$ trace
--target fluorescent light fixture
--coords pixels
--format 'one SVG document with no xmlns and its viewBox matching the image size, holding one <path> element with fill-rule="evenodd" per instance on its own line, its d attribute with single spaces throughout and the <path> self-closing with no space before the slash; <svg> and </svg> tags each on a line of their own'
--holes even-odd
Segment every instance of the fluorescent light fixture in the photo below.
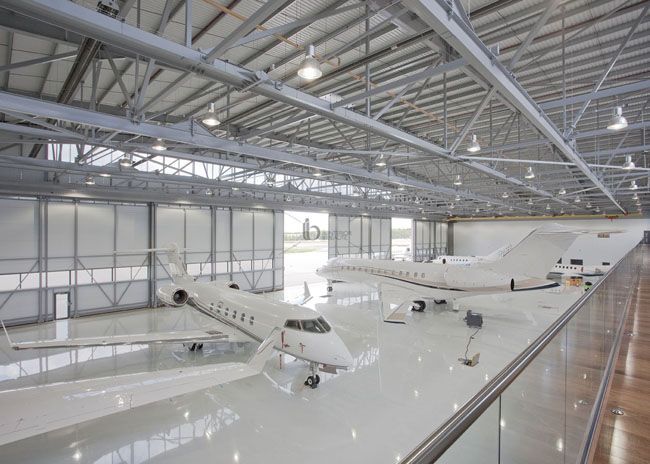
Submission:
<svg viewBox="0 0 650 464">
<path fill-rule="evenodd" d="M 93 177 L 89 175 L 84 178 L 84 183 L 87 185 L 95 185 L 95 181 Z"/>
<path fill-rule="evenodd" d="M 504 191 L 502 195 L 502 198 L 507 199 L 509 196 L 508 192 L 506 191 Z"/>
<path fill-rule="evenodd" d="M 455 204 L 453 203 L 451 203 L 449 207 L 451 208 L 449 209 L 453 209 L 455 208 Z"/>
<path fill-rule="evenodd" d="M 490 208 L 491 206 L 491 202 L 488 201 L 486 204 L 486 208 Z"/>
<path fill-rule="evenodd" d="M 397 190 L 400 191 L 405 191 L 405 187 L 401 185 L 399 186 L 398 186 Z"/>
<path fill-rule="evenodd" d="M 207 194 L 205 195 L 212 196 L 214 193 L 212 189 L 207 189 L 205 193 Z"/>
<path fill-rule="evenodd" d="M 576 196 L 574 200 L 574 203 L 580 203 L 581 201 L 580 197 Z"/>
<path fill-rule="evenodd" d="M 306 55 L 301 64 L 297 72 L 298 76 L 304 79 L 309 80 L 313 80 L 322 77 L 322 71 L 320 68 L 320 64 L 317 59 L 314 58 L 315 50 L 313 44 L 309 44 L 307 47 L 307 51 Z"/>
<path fill-rule="evenodd" d="M 535 178 L 535 173 L 534 175 L 533 169 L 530 165 L 527 169 L 525 176 L 526 179 L 531 179 Z"/>
<path fill-rule="evenodd" d="M 132 166 L 132 162 L 131 157 L 125 154 L 119 161 L 119 165 L 122 167 L 130 167 Z"/>
<path fill-rule="evenodd" d="M 462 185 L 462 180 L 460 175 L 456 175 L 456 177 L 453 183 L 454 185 L 458 186 Z"/>
<path fill-rule="evenodd" d="M 479 213 L 480 211 L 481 210 L 477 207 L 475 210 L 475 213 Z"/>
<path fill-rule="evenodd" d="M 111 174 L 109 173 L 100 173 L 99 175 L 100 177 L 109 178 L 111 177 Z"/>
<path fill-rule="evenodd" d="M 163 151 L 167 150 L 167 147 L 163 140 L 161 138 L 157 138 L 153 145 L 152 144 L 152 149 L 156 150 L 157 151 Z"/>
<path fill-rule="evenodd" d="M 608 130 L 620 130 L 625 128 L 629 125 L 626 119 L 622 114 L 622 107 L 618 106 L 614 109 L 614 114 L 611 119 L 607 127 Z"/>
<path fill-rule="evenodd" d="M 637 190 L 638 188 L 637 184 L 636 184 L 635 180 L 632 180 L 630 184 L 630 190 Z"/>
<path fill-rule="evenodd" d="M 232 187 L 232 190 L 235 191 L 239 191 L 239 187 Z"/>
<path fill-rule="evenodd" d="M 562 188 L 559 189 L 558 194 L 561 195 L 565 195 L 566 193 L 566 189 L 562 187 Z"/>
<path fill-rule="evenodd" d="M 480 145 L 477 140 L 477 136 L 474 134 L 472 134 L 470 145 L 468 146 L 467 151 L 473 153 L 480 151 L 481 149 Z"/>
<path fill-rule="evenodd" d="M 634 193 L 634 195 L 632 197 L 633 200 L 639 200 L 638 194 L 636 193 Z"/>
<path fill-rule="evenodd" d="M 588 202 L 587 201 L 586 208 L 590 209 L 592 206 L 590 202 Z"/>
<path fill-rule="evenodd" d="M 218 126 L 220 123 L 215 110 L 215 105 L 212 101 L 209 105 L 209 109 L 207 113 L 203 116 L 201 120 L 204 125 L 211 127 Z"/>
<path fill-rule="evenodd" d="M 460 195 L 456 194 L 455 199 L 456 202 L 461 201 L 461 199 Z"/>
<path fill-rule="evenodd" d="M 533 202 L 532 198 L 529 198 L 527 202 L 528 205 L 532 205 L 533 203 Z"/>
<path fill-rule="evenodd" d="M 632 156 L 630 155 L 626 155 L 625 158 L 625 163 L 623 164 L 623 168 L 627 170 L 630 170 L 635 168 L 635 164 L 632 160 Z"/>
</svg>

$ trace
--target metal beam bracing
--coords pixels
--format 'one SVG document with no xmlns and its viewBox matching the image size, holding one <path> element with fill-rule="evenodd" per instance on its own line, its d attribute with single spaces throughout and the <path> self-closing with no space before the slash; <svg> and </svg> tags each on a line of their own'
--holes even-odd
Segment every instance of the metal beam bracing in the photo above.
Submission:
<svg viewBox="0 0 650 464">
<path fill-rule="evenodd" d="M 586 175 L 588 179 L 604 193 L 619 210 L 627 212 L 615 198 L 613 194 L 594 173 L 575 150 L 564 138 L 553 123 L 521 86 L 514 79 L 509 71 L 500 63 L 498 59 L 479 38 L 464 22 L 458 12 L 450 5 L 443 0 L 403 0 L 403 4 L 407 6 L 460 53 L 477 72 L 493 86 L 494 86 L 501 96 L 521 112 L 539 132 L 551 142 L 562 154 L 575 163 L 578 168 Z"/>
<path fill-rule="evenodd" d="M 146 123 L 140 123 L 121 117 L 103 114 L 79 108 L 37 100 L 0 91 L 0 110 L 29 114 L 97 127 L 105 129 L 173 141 L 191 146 L 232 153 L 236 153 L 318 169 L 352 175 L 377 181 L 414 187 L 433 192 L 454 196 L 458 193 L 455 189 L 430 184 L 413 179 L 407 179 L 400 176 L 368 171 L 362 168 L 314 159 L 310 157 L 297 155 L 282 151 L 243 143 L 215 136 L 192 133 L 184 128 L 177 128 Z M 495 202 L 492 198 L 475 195 L 468 191 L 460 192 L 464 197 Z"/>
<path fill-rule="evenodd" d="M 390 91 L 396 88 L 411 84 L 445 73 L 459 69 L 466 65 L 466 61 L 463 58 L 439 65 L 434 65 L 429 67 L 424 70 L 407 77 L 391 82 L 387 84 L 375 87 L 368 91 L 357 94 L 332 104 L 333 108 L 345 106 L 372 96 Z"/>
<path fill-rule="evenodd" d="M 577 95 L 563 99 L 548 101 L 540 104 L 539 106 L 544 110 L 559 108 L 563 107 L 564 105 L 569 106 L 578 103 L 599 99 L 614 97 L 625 94 L 641 92 L 650 89 L 650 80 L 644 80 L 636 82 L 597 91 L 591 91 L 583 94 Z"/>
<path fill-rule="evenodd" d="M 630 41 L 636 30 L 643 20 L 650 7 L 650 2 L 648 2 L 631 27 L 616 52 L 612 57 L 606 68 L 601 75 L 593 88 L 592 92 L 597 92 L 604 82 L 613 68 L 624 49 Z M 575 131 L 578 123 L 584 114 L 591 101 L 592 100 L 586 100 L 580 109 L 576 114 L 570 126 L 566 131 L 565 136 L 568 137 Z"/>
<path fill-rule="evenodd" d="M 440 156 L 449 160 L 462 163 L 475 170 L 502 181 L 543 196 L 553 198 L 553 194 L 535 187 L 526 182 L 479 163 L 461 160 L 451 155 L 448 150 L 419 137 L 356 112 L 343 108 L 332 108 L 328 102 L 272 79 L 264 73 L 251 71 L 213 57 L 121 22 L 106 17 L 89 9 L 64 0 L 6 0 L 2 5 L 23 14 L 96 39 L 156 60 L 176 68 L 188 70 L 181 78 L 188 78 L 195 74 L 207 79 L 219 81 L 239 89 L 245 89 L 266 97 L 363 130 L 409 146 L 426 154 Z M 553 199 L 558 202 L 564 202 L 558 198 Z M 591 173 L 595 181 L 600 181 Z"/>
</svg>

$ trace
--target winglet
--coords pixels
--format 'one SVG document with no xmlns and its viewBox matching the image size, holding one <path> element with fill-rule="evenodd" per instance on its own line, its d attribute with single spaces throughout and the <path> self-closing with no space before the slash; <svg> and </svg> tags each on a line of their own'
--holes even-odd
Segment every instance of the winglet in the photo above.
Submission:
<svg viewBox="0 0 650 464">
<path fill-rule="evenodd" d="M 280 344 L 280 338 L 281 330 L 276 327 L 271 332 L 262 342 L 255 353 L 246 364 L 257 373 L 261 372 L 268 358 L 269 353 L 271 352 L 276 344 Z"/>
<path fill-rule="evenodd" d="M 306 281 L 304 281 L 304 287 L 303 304 L 307 303 L 308 301 L 312 299 L 312 296 L 310 290 Z"/>
<path fill-rule="evenodd" d="M 13 349 L 18 349 L 14 343 L 12 341 L 9 335 L 3 320 L 0 319 L 0 323 L 1 323 L 3 329 L 9 344 Z"/>
<path fill-rule="evenodd" d="M 393 323 L 406 324 L 406 313 L 411 303 L 409 302 L 404 302 L 397 307 L 391 314 L 384 318 L 384 322 Z"/>
</svg>

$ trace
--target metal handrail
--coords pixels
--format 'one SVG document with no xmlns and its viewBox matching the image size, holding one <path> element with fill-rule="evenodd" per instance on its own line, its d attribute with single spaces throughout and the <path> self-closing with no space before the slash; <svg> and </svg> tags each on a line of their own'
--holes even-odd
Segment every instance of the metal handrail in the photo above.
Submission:
<svg viewBox="0 0 650 464">
<path fill-rule="evenodd" d="M 572 319 L 597 290 L 613 273 L 638 247 L 637 245 L 615 264 L 589 291 L 579 299 L 529 346 L 511 362 L 450 418 L 424 440 L 400 462 L 404 464 L 427 463 L 433 462 L 443 455 L 446 450 L 486 411 L 555 337 Z"/>
</svg>

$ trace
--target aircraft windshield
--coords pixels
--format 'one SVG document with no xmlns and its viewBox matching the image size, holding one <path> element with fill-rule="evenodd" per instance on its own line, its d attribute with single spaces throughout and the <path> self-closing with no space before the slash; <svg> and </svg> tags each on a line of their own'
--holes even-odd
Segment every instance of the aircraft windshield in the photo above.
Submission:
<svg viewBox="0 0 650 464">
<path fill-rule="evenodd" d="M 330 331 L 331 327 L 327 321 L 322 317 L 318 317 L 320 318 L 309 320 L 287 320 L 285 323 L 285 328 L 288 328 L 307 332 L 318 333 L 326 333 Z"/>
</svg>

